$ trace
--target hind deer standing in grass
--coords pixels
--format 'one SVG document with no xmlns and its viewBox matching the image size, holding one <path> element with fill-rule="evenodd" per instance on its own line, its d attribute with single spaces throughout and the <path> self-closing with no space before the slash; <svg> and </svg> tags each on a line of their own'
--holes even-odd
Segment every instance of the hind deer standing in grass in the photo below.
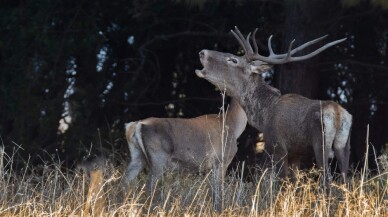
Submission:
<svg viewBox="0 0 388 217">
<path fill-rule="evenodd" d="M 131 160 L 126 171 L 125 180 L 128 182 L 132 180 L 147 166 L 149 167 L 149 174 L 147 182 L 147 189 L 149 192 L 154 189 L 156 180 L 160 178 L 166 170 L 176 169 L 181 170 L 185 170 L 192 173 L 205 172 L 209 171 L 213 169 L 215 175 L 213 197 L 216 210 L 222 209 L 220 203 L 222 199 L 221 186 L 227 168 L 237 151 L 237 139 L 245 129 L 247 122 L 246 114 L 236 100 L 232 98 L 230 106 L 225 116 L 215 114 L 205 115 L 190 119 L 176 118 L 150 118 L 126 124 L 126 137 L 130 150 Z"/>
<path fill-rule="evenodd" d="M 256 30 L 245 38 L 237 28 L 232 33 L 244 50 L 244 56 L 236 56 L 232 54 L 208 50 L 202 50 L 199 54 L 201 62 L 204 68 L 196 71 L 196 75 L 203 78 L 216 85 L 226 84 L 226 93 L 234 98 L 239 99 L 239 103 L 244 109 L 248 118 L 248 123 L 264 133 L 266 147 L 272 155 L 280 170 L 280 176 L 284 178 L 288 175 L 288 165 L 298 167 L 301 159 L 311 158 L 314 153 L 317 165 L 325 171 L 329 171 L 328 159 L 335 156 L 339 163 L 339 167 L 343 178 L 346 183 L 346 176 L 349 166 L 350 144 L 350 133 L 352 122 L 352 116 L 338 104 L 332 101 L 312 100 L 296 94 L 288 94 L 282 95 L 279 90 L 270 86 L 261 78 L 260 74 L 272 68 L 272 65 L 305 60 L 317 55 L 324 50 L 345 40 L 341 39 L 327 44 L 307 55 L 294 57 L 293 55 L 307 47 L 322 40 L 325 36 L 308 42 L 294 49 L 291 48 L 295 40 L 291 42 L 287 53 L 281 54 L 274 54 L 271 45 L 271 36 L 268 40 L 269 57 L 258 54 L 258 49 L 255 39 Z M 325 182 L 327 187 L 331 178 L 327 172 Z M 253 40 L 253 49 L 249 41 Z"/>
</svg>

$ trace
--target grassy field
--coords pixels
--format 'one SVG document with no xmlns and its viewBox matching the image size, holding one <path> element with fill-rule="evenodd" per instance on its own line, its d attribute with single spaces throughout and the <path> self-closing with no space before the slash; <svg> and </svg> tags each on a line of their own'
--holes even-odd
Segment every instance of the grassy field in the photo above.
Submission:
<svg viewBox="0 0 388 217">
<path fill-rule="evenodd" d="M 37 167 L 27 167 L 20 171 L 14 171 L 9 164 L 9 157 L 3 153 L 0 159 L 0 216 L 388 216 L 388 205 L 387 176 L 385 172 L 373 177 L 367 176 L 364 172 L 351 176 L 351 182 L 349 186 L 341 185 L 333 181 L 329 195 L 325 194 L 319 182 L 319 173 L 315 170 L 301 172 L 296 171 L 296 181 L 291 183 L 287 181 L 280 182 L 270 170 L 258 170 L 252 172 L 251 181 L 245 181 L 238 175 L 241 168 L 229 174 L 225 181 L 223 211 L 219 213 L 214 211 L 211 199 L 211 186 L 208 181 L 212 178 L 212 173 L 199 176 L 193 175 L 178 175 L 170 172 L 158 184 L 157 192 L 150 195 L 146 194 L 144 185 L 146 178 L 145 174 L 141 175 L 128 186 L 121 185 L 121 175 L 122 168 L 116 168 L 108 163 L 104 164 L 103 169 L 93 169 L 86 172 L 78 171 L 63 172 L 58 164 L 50 164 Z"/>
</svg>

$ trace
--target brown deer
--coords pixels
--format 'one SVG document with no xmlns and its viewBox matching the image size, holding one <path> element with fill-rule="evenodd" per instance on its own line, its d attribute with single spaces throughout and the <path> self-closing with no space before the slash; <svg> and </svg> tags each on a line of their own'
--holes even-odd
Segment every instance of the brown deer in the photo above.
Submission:
<svg viewBox="0 0 388 217">
<path fill-rule="evenodd" d="M 203 78 L 215 85 L 225 84 L 227 94 L 239 100 L 240 105 L 244 108 L 248 118 L 248 123 L 264 133 L 266 148 L 273 154 L 274 162 L 279 162 L 280 176 L 285 178 L 288 174 L 288 166 L 298 166 L 302 159 L 311 159 L 314 153 L 317 165 L 329 172 L 328 159 L 335 156 L 338 161 L 341 173 L 345 182 L 349 164 L 350 144 L 350 133 L 352 122 L 352 116 L 338 104 L 332 101 L 312 100 L 296 94 L 288 94 L 282 95 L 279 90 L 270 86 L 261 78 L 260 74 L 270 69 L 273 65 L 305 60 L 317 55 L 324 50 L 345 40 L 341 39 L 327 44 L 307 55 L 294 57 L 294 54 L 315 43 L 322 40 L 325 36 L 308 42 L 294 49 L 291 48 L 295 40 L 291 41 L 287 54 L 274 54 L 271 45 L 271 36 L 268 40 L 269 57 L 258 54 L 258 49 L 255 39 L 256 30 L 245 38 L 235 26 L 235 31 L 231 31 L 245 52 L 244 56 L 236 56 L 232 54 L 208 50 L 202 50 L 199 54 L 204 69 L 195 71 L 198 76 Z M 326 185 L 331 178 L 328 172 L 326 181 Z M 253 40 L 253 49 L 249 41 Z"/>
<path fill-rule="evenodd" d="M 131 160 L 129 164 L 124 178 L 127 183 L 132 180 L 147 166 L 149 167 L 149 176 L 147 182 L 147 189 L 149 192 L 154 189 L 156 180 L 161 177 L 166 170 L 176 169 L 186 171 L 193 173 L 206 172 L 214 169 L 215 179 L 215 188 L 220 189 L 227 168 L 237 151 L 237 139 L 245 129 L 247 122 L 246 114 L 239 104 L 237 100 L 232 99 L 230 107 L 226 113 L 226 117 L 215 114 L 205 115 L 190 119 L 176 118 L 150 118 L 126 124 L 126 137 L 130 150 Z M 222 197 L 219 189 L 212 192 L 216 210 L 221 210 L 220 201 Z"/>
</svg>

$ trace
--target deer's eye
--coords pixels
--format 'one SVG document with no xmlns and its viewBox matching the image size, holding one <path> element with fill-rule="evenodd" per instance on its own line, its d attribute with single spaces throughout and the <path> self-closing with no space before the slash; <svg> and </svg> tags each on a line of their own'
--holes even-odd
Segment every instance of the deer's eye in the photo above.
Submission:
<svg viewBox="0 0 388 217">
<path fill-rule="evenodd" d="M 226 60 L 229 62 L 233 62 L 231 63 L 236 64 L 238 63 L 238 60 L 236 58 L 230 57 Z"/>
</svg>

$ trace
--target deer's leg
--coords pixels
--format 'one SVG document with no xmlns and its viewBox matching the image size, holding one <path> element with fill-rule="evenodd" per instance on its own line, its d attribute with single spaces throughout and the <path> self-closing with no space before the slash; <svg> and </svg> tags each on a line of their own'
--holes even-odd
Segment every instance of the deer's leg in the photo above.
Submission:
<svg viewBox="0 0 388 217">
<path fill-rule="evenodd" d="M 125 176 L 125 181 L 128 182 L 136 178 L 139 173 L 144 169 L 145 165 L 145 160 L 142 151 L 139 149 L 133 144 L 129 144 L 130 153 L 131 159 L 126 171 Z"/>
<path fill-rule="evenodd" d="M 150 193 L 154 191 L 156 182 L 161 178 L 164 172 L 167 168 L 166 169 L 168 159 L 168 155 L 162 151 L 154 153 L 150 153 L 150 160 L 151 162 L 150 171 L 147 182 L 147 191 Z"/>
<path fill-rule="evenodd" d="M 347 173 L 349 166 L 349 152 L 345 151 L 344 149 L 334 148 L 335 155 L 337 160 L 339 164 L 339 166 L 344 183 L 347 183 Z"/>
<path fill-rule="evenodd" d="M 222 195 L 223 188 L 222 190 L 223 185 L 222 181 L 224 173 L 222 168 L 221 167 L 221 163 L 218 164 L 214 166 L 214 173 L 212 190 L 212 194 L 214 209 L 219 212 L 220 211 L 222 210 L 222 206 L 223 194 Z"/>
<path fill-rule="evenodd" d="M 329 157 L 333 154 L 331 149 L 334 137 L 335 136 L 327 136 L 326 137 L 327 133 L 325 133 L 325 145 L 322 145 L 324 141 L 317 139 L 319 140 L 315 141 L 313 145 L 314 153 L 316 160 L 318 168 L 319 168 L 323 169 L 322 174 L 324 178 L 324 182 L 327 189 L 330 185 L 331 179 L 332 179 L 329 165 Z"/>
<path fill-rule="evenodd" d="M 284 179 L 288 177 L 289 173 L 289 159 L 288 152 L 285 145 L 280 144 L 276 144 L 273 151 L 274 155 L 273 156 L 273 162 L 276 168 L 276 173 L 278 173 L 280 178 Z"/>
<path fill-rule="evenodd" d="M 279 160 L 280 164 L 279 163 L 280 168 L 279 173 L 280 177 L 284 179 L 288 177 L 289 175 L 289 166 L 288 155 L 283 155 L 282 159 Z"/>
<path fill-rule="evenodd" d="M 289 157 L 289 159 L 290 168 L 292 172 L 291 177 L 291 178 L 294 183 L 297 179 L 297 176 L 296 176 L 298 169 L 299 171 L 301 159 L 297 157 L 294 158 L 290 159 Z"/>
<path fill-rule="evenodd" d="M 324 156 L 323 155 L 324 152 L 323 151 L 322 143 L 316 142 L 318 143 L 315 143 L 313 148 L 314 150 L 314 154 L 316 159 L 317 167 L 324 170 L 321 174 L 325 177 L 324 182 L 326 186 L 327 188 L 328 186 L 327 177 L 325 176 L 327 173 L 326 167 L 327 168 L 325 161 L 326 157 Z"/>
<path fill-rule="evenodd" d="M 219 212 L 220 210 L 221 212 L 223 208 L 224 192 L 224 184 L 226 172 L 229 165 L 233 159 L 233 158 L 237 152 L 237 144 L 228 148 L 227 152 L 226 150 L 225 153 L 224 159 L 220 160 L 221 161 L 216 160 L 216 162 L 213 168 L 214 172 L 212 187 L 212 197 L 214 205 L 214 209 Z"/>
<path fill-rule="evenodd" d="M 346 130 L 339 130 L 339 131 L 336 136 L 334 143 L 334 154 L 339 164 L 339 166 L 344 183 L 347 183 L 347 173 L 349 168 L 350 148 L 350 129 Z"/>
</svg>

